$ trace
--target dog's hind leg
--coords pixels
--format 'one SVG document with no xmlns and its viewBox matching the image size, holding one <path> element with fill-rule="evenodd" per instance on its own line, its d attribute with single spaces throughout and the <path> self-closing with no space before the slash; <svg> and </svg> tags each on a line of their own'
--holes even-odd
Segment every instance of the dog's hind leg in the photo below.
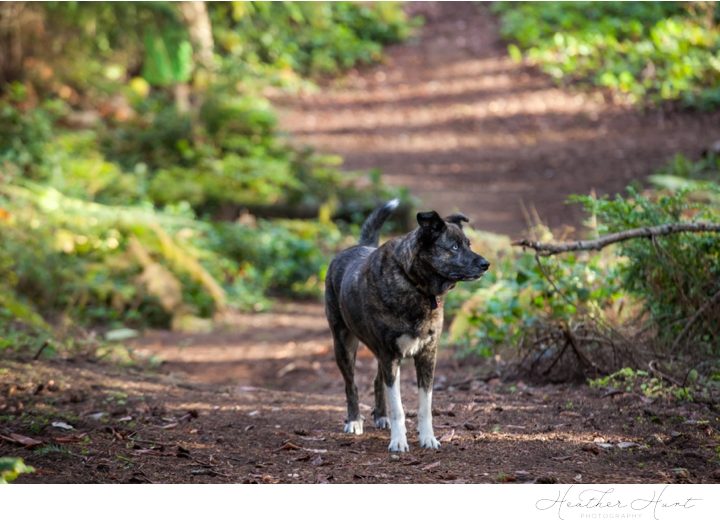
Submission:
<svg viewBox="0 0 720 520">
<path fill-rule="evenodd" d="M 378 370 L 374 382 L 374 388 L 375 406 L 372 412 L 375 426 L 381 429 L 390 429 L 390 420 L 387 415 L 385 394 L 385 390 L 382 376 L 380 368 L 380 363 L 378 360 Z"/>
<path fill-rule="evenodd" d="M 440 445 L 439 441 L 435 438 L 432 422 L 432 393 L 435 363 L 436 359 L 436 351 L 434 347 L 417 354 L 414 359 L 416 370 L 418 390 L 418 411 L 417 418 L 420 446 L 424 448 L 438 449 Z"/>
<path fill-rule="evenodd" d="M 354 370 L 358 345 L 358 339 L 341 323 L 337 323 L 332 329 L 336 362 L 341 372 L 344 379 L 348 414 L 345 423 L 344 432 L 359 435 L 363 433 L 363 423 L 364 419 L 359 412 L 359 407 L 358 392 L 354 380 Z"/>
</svg>

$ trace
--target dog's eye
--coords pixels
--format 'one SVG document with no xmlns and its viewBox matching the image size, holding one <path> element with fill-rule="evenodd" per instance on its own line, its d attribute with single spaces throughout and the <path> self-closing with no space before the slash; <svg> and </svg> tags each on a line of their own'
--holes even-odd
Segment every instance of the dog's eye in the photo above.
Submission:
<svg viewBox="0 0 720 520">
<path fill-rule="evenodd" d="M 456 244 L 453 244 L 451 248 L 454 252 L 455 251 L 459 250 L 459 246 L 456 242 Z"/>
</svg>

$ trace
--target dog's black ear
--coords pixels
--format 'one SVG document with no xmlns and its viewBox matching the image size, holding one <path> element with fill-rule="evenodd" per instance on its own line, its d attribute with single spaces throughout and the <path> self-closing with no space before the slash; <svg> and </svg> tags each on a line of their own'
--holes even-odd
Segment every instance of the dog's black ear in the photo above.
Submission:
<svg viewBox="0 0 720 520">
<path fill-rule="evenodd" d="M 446 221 L 457 225 L 462 228 L 462 223 L 464 222 L 468 223 L 470 221 L 469 220 L 464 214 L 460 213 L 456 213 L 450 215 L 445 218 Z"/>
<path fill-rule="evenodd" d="M 436 211 L 431 211 L 427 212 L 419 212 L 417 215 L 417 220 L 421 229 L 423 239 L 429 242 L 434 240 L 445 230 L 446 226 L 445 222 Z"/>
</svg>

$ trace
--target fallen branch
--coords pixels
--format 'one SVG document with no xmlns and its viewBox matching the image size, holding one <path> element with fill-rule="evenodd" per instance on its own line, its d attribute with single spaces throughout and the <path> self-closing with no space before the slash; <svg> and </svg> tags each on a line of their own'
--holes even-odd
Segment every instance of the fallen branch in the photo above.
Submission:
<svg viewBox="0 0 720 520">
<path fill-rule="evenodd" d="M 569 327 L 568 325 L 563 331 L 566 337 L 577 357 L 584 365 L 592 367 L 595 371 L 595 376 L 604 372 L 599 369 L 589 358 L 582 353 L 578 345 L 575 337 Z"/>
<path fill-rule="evenodd" d="M 570 341 L 566 339 L 564 345 L 560 352 L 555 358 L 549 366 L 543 371 L 542 376 L 547 376 L 550 372 L 563 356 L 567 350 L 570 345 Z"/>
<path fill-rule="evenodd" d="M 658 378 L 663 379 L 669 383 L 675 386 L 680 387 L 682 386 L 680 382 L 674 378 L 666 374 L 655 367 L 655 360 L 653 360 L 648 363 L 648 368 L 651 373 L 657 376 Z"/>
<path fill-rule="evenodd" d="M 610 389 L 603 393 L 601 396 L 603 398 L 611 397 L 615 395 L 624 394 L 625 392 L 624 390 L 616 389 Z"/>
<path fill-rule="evenodd" d="M 34 355 L 32 359 L 34 360 L 38 360 L 43 351 L 50 345 L 50 341 L 49 340 L 45 340 L 41 346 Z"/>
<path fill-rule="evenodd" d="M 512 245 L 534 249 L 539 256 L 549 256 L 566 252 L 586 250 L 599 250 L 611 244 L 637 238 L 647 238 L 685 232 L 720 232 L 720 223 L 702 222 L 686 223 L 673 223 L 650 227 L 638 228 L 628 230 L 603 236 L 597 239 L 558 243 L 545 243 L 524 239 L 513 242 Z"/>
</svg>

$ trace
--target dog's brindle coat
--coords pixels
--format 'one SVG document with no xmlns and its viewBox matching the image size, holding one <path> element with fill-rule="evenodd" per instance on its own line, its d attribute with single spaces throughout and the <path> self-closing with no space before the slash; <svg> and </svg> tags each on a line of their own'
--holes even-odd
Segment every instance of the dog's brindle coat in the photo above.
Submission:
<svg viewBox="0 0 720 520">
<path fill-rule="evenodd" d="M 354 368 L 359 338 L 372 351 L 379 363 L 374 383 L 375 403 L 373 416 L 376 427 L 391 429 L 390 451 L 408 451 L 404 416 L 400 396 L 400 363 L 403 358 L 412 357 L 415 363 L 419 395 L 418 426 L 420 446 L 437 449 L 440 443 L 434 437 L 431 417 L 433 380 L 437 346 L 443 323 L 443 296 L 459 282 L 478 279 L 490 265 L 483 257 L 472 252 L 461 226 L 468 218 L 458 213 L 443 219 L 434 211 L 417 213 L 418 228 L 403 236 L 393 239 L 378 247 L 380 227 L 399 203 L 395 200 L 376 209 L 364 223 L 359 244 L 340 253 L 330 264 L 326 280 L 326 313 L 333 336 L 336 361 L 345 381 L 348 412 L 344 432 L 359 434 L 363 432 L 363 418 L 359 412 L 358 394 L 354 379 Z"/>
</svg>

